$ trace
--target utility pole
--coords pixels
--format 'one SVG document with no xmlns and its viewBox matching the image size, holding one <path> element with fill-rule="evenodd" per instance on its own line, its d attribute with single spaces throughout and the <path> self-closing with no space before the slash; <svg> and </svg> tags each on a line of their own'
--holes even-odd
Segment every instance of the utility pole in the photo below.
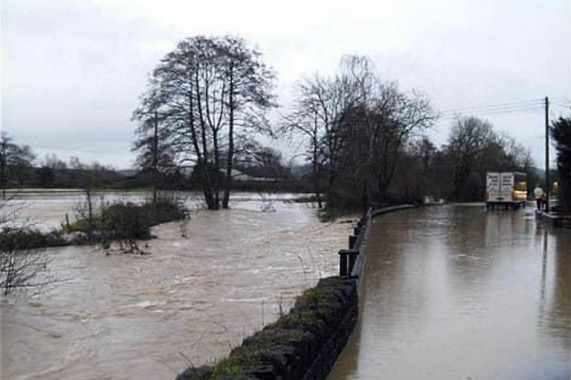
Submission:
<svg viewBox="0 0 571 380">
<path fill-rule="evenodd" d="M 549 197 L 550 193 L 549 186 L 550 182 L 549 169 L 549 98 L 545 96 L 545 159 L 546 175 L 545 173 L 546 182 L 546 186 L 545 193 L 546 197 L 545 210 L 549 213 Z"/>
</svg>

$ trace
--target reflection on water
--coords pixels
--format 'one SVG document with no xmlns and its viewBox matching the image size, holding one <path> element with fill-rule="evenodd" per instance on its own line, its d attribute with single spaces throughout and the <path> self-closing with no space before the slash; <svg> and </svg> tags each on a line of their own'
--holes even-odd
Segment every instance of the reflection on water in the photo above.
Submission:
<svg viewBox="0 0 571 380">
<path fill-rule="evenodd" d="M 233 210 L 193 213 L 185 239 L 181 238 L 181 225 L 171 223 L 159 226 L 152 231 L 158 238 L 149 242 L 146 256 L 109 255 L 89 247 L 69 247 L 49 250 L 52 274 L 62 280 L 37 297 L 11 297 L 1 301 L 1 379 L 172 379 L 188 366 L 199 365 L 225 355 L 244 338 L 263 325 L 276 319 L 281 311 L 286 312 L 302 289 L 314 285 L 319 277 L 335 274 L 337 270 L 337 250 L 345 246 L 351 225 L 338 223 L 320 224 L 311 205 L 286 202 L 289 196 L 269 197 L 243 194 L 233 202 Z M 36 204 L 34 217 L 40 219 L 46 209 L 61 210 L 49 201 Z"/>
<path fill-rule="evenodd" d="M 358 326 L 329 379 L 500 379 L 504 380 L 569 379 L 571 356 L 571 231 L 553 230 L 538 226 L 531 211 L 486 213 L 481 207 L 446 206 L 398 213 L 376 219 L 372 233 L 373 239 L 364 282 L 361 319 Z"/>
</svg>

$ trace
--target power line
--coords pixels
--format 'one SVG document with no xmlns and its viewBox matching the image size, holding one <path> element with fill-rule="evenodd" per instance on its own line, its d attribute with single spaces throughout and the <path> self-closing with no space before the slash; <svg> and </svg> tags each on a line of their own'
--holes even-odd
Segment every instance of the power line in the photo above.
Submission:
<svg viewBox="0 0 571 380">
<path fill-rule="evenodd" d="M 447 113 L 440 114 L 441 117 L 461 116 L 472 115 L 495 115 L 517 113 L 523 113 L 542 109 L 542 106 L 538 104 L 533 106 L 523 107 L 495 109 L 487 110 L 474 110 L 461 112 Z"/>
<path fill-rule="evenodd" d="M 447 111 L 441 113 L 443 114 L 464 113 L 475 112 L 473 113 L 490 112 L 500 112 L 516 110 L 523 110 L 532 108 L 541 107 L 542 105 L 540 102 L 535 104 L 531 104 L 523 106 L 507 106 L 495 108 L 476 108 L 463 110 Z"/>
<path fill-rule="evenodd" d="M 489 113 L 476 113 L 464 114 L 446 115 L 440 116 L 440 119 L 453 119 L 457 117 L 465 117 L 470 116 L 477 117 L 481 117 L 504 116 L 515 116 L 530 113 L 530 111 L 536 112 L 543 110 L 539 108 L 535 108 L 537 109 L 532 109 L 516 111 L 503 112 Z"/>
<path fill-rule="evenodd" d="M 550 101 L 550 103 L 554 105 L 559 107 L 568 109 L 571 108 L 571 103 L 565 104 L 558 101 Z"/>
<path fill-rule="evenodd" d="M 507 108 L 512 108 L 516 107 L 518 108 L 525 107 L 543 105 L 543 99 L 533 99 L 535 100 L 518 101 L 514 102 L 498 103 L 490 105 L 478 106 L 474 106 L 451 109 L 443 110 L 442 114 L 459 112 L 462 113 L 466 112 L 485 111 L 499 110 Z"/>
<path fill-rule="evenodd" d="M 480 116 L 488 116 L 508 114 L 518 114 L 527 113 L 531 111 L 537 111 L 542 109 L 544 105 L 538 104 L 529 106 L 521 107 L 511 107 L 491 109 L 486 109 L 480 110 L 476 109 L 468 111 L 463 112 L 445 113 L 441 113 L 439 117 L 446 118 L 469 115 Z"/>
</svg>

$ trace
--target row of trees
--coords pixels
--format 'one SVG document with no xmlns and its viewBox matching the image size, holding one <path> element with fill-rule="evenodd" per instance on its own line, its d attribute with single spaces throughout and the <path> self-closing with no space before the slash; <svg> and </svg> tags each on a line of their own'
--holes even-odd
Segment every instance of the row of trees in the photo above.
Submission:
<svg viewBox="0 0 571 380">
<path fill-rule="evenodd" d="M 535 174 L 529 152 L 512 138 L 497 133 L 489 122 L 475 117 L 458 117 L 454 122 L 447 144 L 437 149 L 425 135 L 437 117 L 427 97 L 417 92 L 403 92 L 395 83 L 382 80 L 367 57 L 348 56 L 342 59 L 338 72 L 331 76 L 316 75 L 299 81 L 295 88 L 294 103 L 275 128 L 271 127 L 266 117 L 268 111 L 275 106 L 273 91 L 274 73 L 261 60 L 260 52 L 250 48 L 243 39 L 229 36 L 208 38 L 199 36 L 184 40 L 171 52 L 164 57 L 151 75 L 148 87 L 132 117 L 138 122 L 137 137 L 134 146 L 142 172 L 134 183 L 165 188 L 199 188 L 209 209 L 228 208 L 235 170 L 259 177 L 293 178 L 294 168 L 284 166 L 279 151 L 259 145 L 257 135 L 290 136 L 294 141 L 303 140 L 310 173 L 305 177 L 311 184 L 319 206 L 362 206 L 374 203 L 418 201 L 427 194 L 460 201 L 481 200 L 485 191 L 485 171 L 514 170 L 527 172 L 530 184 L 534 183 Z M 29 147 L 19 146 L 3 134 L 0 159 L 0 182 L 4 189 L 7 182 L 21 183 L 30 169 L 34 156 Z M 42 186 L 54 185 L 65 174 L 75 176 L 77 172 L 55 157 L 49 157 L 41 168 L 34 168 L 36 181 Z M 89 175 L 89 186 L 101 186 L 92 180 L 103 176 Z M 92 168 L 89 173 L 105 173 L 104 168 Z"/>
<path fill-rule="evenodd" d="M 428 99 L 420 93 L 405 94 L 395 83 L 382 81 L 373 70 L 369 58 L 350 56 L 342 60 L 339 73 L 332 77 L 315 76 L 300 82 L 296 89 L 296 101 L 292 110 L 281 127 L 281 131 L 293 135 L 305 136 L 307 158 L 312 163 L 315 194 L 321 207 L 321 188 L 328 204 L 368 204 L 373 201 L 385 201 L 400 158 L 411 138 L 431 126 L 435 116 Z"/>
<path fill-rule="evenodd" d="M 453 180 L 444 182 L 448 187 L 441 194 L 452 199 L 462 201 L 470 201 L 483 199 L 486 187 L 485 180 L 486 171 L 518 171 L 527 173 L 530 189 L 534 184 L 535 174 L 533 164 L 529 150 L 511 137 L 497 133 L 489 122 L 475 117 L 466 117 L 464 118 L 457 118 L 453 125 L 447 144 L 439 153 L 439 159 L 445 164 L 439 163 L 445 173 Z"/>
<path fill-rule="evenodd" d="M 83 188 L 87 186 L 96 187 L 103 187 L 124 186 L 125 177 L 112 169 L 95 162 L 89 164 L 81 162 L 77 157 L 72 157 L 67 163 L 53 154 L 47 156 L 42 160 L 38 160 L 31 147 L 16 143 L 11 136 L 3 132 L 0 141 L 0 186 L 2 190 L 2 198 L 6 198 L 6 188 L 36 187 L 45 188 Z"/>
<path fill-rule="evenodd" d="M 312 163 L 315 195 L 321 205 L 321 191 L 323 191 L 328 204 L 360 204 L 421 201 L 424 195 L 429 194 L 455 200 L 481 200 L 485 192 L 485 172 L 489 170 L 512 170 L 525 171 L 533 178 L 533 165 L 529 151 L 511 137 L 498 134 L 489 122 L 475 117 L 459 117 L 454 121 L 447 145 L 437 149 L 423 133 L 432 126 L 437 116 L 426 97 L 416 91 L 409 94 L 400 91 L 395 83 L 382 81 L 372 68 L 368 58 L 351 56 L 343 59 L 339 73 L 329 79 L 318 75 L 297 84 L 295 108 L 287 117 L 281 128 L 284 133 L 305 136 L 307 158 Z"/>
<path fill-rule="evenodd" d="M 136 189 L 153 187 L 160 190 L 195 190 L 200 188 L 200 176 L 190 174 L 184 167 L 171 166 L 157 173 L 148 167 L 138 171 L 131 170 L 117 171 L 110 167 L 104 166 L 96 162 L 86 163 L 73 156 L 68 162 L 63 160 L 50 153 L 40 160 L 30 146 L 17 144 L 11 136 L 4 134 L 0 146 L 0 158 L 7 158 L 1 160 L 0 172 L 1 196 L 7 188 L 75 188 Z M 306 172 L 303 166 L 292 166 L 285 162 L 280 151 L 251 141 L 247 150 L 236 150 L 233 168 L 237 169 L 239 183 L 234 184 L 242 190 L 261 190 L 308 191 L 307 178 L 303 178 Z M 222 175 L 220 181 L 224 180 Z"/>
<path fill-rule="evenodd" d="M 150 78 L 149 87 L 133 117 L 139 124 L 134 150 L 138 152 L 138 164 L 157 177 L 176 170 L 192 172 L 191 180 L 201 187 L 208 209 L 227 208 L 232 186 L 233 167 L 252 160 L 254 153 L 263 151 L 256 142 L 256 134 L 287 136 L 296 141 L 303 139 L 307 161 L 311 164 L 310 180 L 319 206 L 350 206 L 397 201 L 418 201 L 425 193 L 456 200 L 481 200 L 485 191 L 484 179 L 486 170 L 521 170 L 534 176 L 529 152 L 512 138 L 498 134 L 487 121 L 472 117 L 456 119 L 447 144 L 438 150 L 424 135 L 437 118 L 428 98 L 419 92 L 404 93 L 395 83 L 382 80 L 367 57 L 348 56 L 343 58 L 337 74 L 327 77 L 318 74 L 300 81 L 295 88 L 294 103 L 290 112 L 283 116 L 277 128 L 272 129 L 266 118 L 267 111 L 274 106 L 273 84 L 274 74 L 260 59 L 260 53 L 249 47 L 240 37 L 193 37 L 180 42 L 175 50 L 164 57 Z"/>
</svg>

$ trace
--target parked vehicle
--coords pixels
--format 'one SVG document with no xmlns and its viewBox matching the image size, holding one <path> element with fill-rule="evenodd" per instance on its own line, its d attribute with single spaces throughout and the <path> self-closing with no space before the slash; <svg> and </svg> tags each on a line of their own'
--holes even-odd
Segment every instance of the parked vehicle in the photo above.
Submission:
<svg viewBox="0 0 571 380">
<path fill-rule="evenodd" d="M 519 172 L 488 172 L 486 176 L 486 204 L 488 209 L 500 208 L 511 209 L 516 209 L 525 206 L 527 199 L 527 174 Z"/>
</svg>

